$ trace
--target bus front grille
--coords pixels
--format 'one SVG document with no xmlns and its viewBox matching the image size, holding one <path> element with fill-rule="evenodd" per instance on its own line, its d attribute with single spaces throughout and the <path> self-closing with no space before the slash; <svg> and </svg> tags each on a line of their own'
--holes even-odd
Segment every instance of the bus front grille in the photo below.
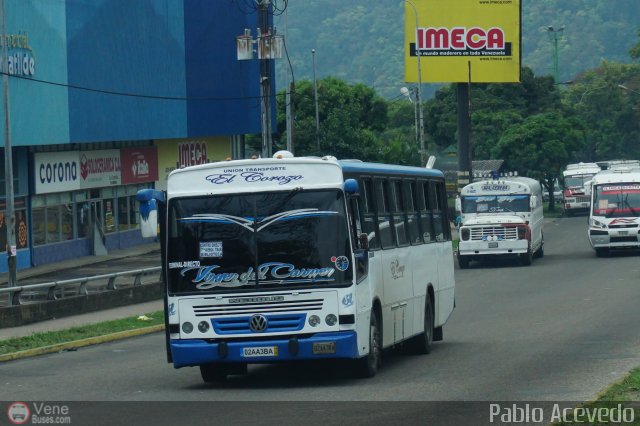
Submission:
<svg viewBox="0 0 640 426">
<path fill-rule="evenodd" d="M 305 324 L 306 314 L 286 314 L 284 315 L 265 315 L 267 322 L 267 327 L 259 333 L 288 332 L 292 332 L 301 330 Z M 214 331 L 219 335 L 240 334 L 244 334 L 255 333 L 250 329 L 250 325 L 251 316 L 240 316 L 242 317 L 222 318 L 215 318 L 211 320 Z"/>
<path fill-rule="evenodd" d="M 194 315 L 197 317 L 226 316 L 234 316 L 254 314 L 285 313 L 296 311 L 317 311 L 322 310 L 324 299 L 310 299 L 308 300 L 286 300 L 271 302 L 255 302 L 227 304 L 210 304 L 193 306 Z"/>
<path fill-rule="evenodd" d="M 479 227 L 471 228 L 471 241 L 485 241 L 489 239 L 489 237 L 496 237 L 496 240 L 518 240 L 517 227 L 512 227 L 493 226 L 489 227 Z"/>
</svg>

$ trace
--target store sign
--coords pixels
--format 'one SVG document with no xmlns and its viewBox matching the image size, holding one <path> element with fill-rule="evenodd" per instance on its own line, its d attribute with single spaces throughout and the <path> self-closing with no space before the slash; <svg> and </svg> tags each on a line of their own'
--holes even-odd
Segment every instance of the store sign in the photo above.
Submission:
<svg viewBox="0 0 640 426">
<path fill-rule="evenodd" d="M 35 193 L 39 194 L 61 192 L 117 185 L 121 184 L 120 150 L 100 150 L 98 151 L 73 151 L 37 153 L 34 156 L 34 171 Z"/>
<path fill-rule="evenodd" d="M 122 170 L 121 174 L 122 184 L 130 184 L 152 182 L 158 180 L 158 160 L 157 147 L 153 146 L 130 148 L 123 148 L 120 153 L 122 164 Z"/>
<path fill-rule="evenodd" d="M 35 55 L 29 41 L 27 33 L 20 33 L 18 34 L 12 34 L 0 35 L 0 48 L 7 46 L 8 55 L 5 69 L 5 62 L 0 60 L 0 69 L 4 74 L 26 77 L 33 77 L 35 74 L 36 66 Z"/>
<path fill-rule="evenodd" d="M 80 183 L 82 189 L 119 185 L 121 181 L 120 150 L 115 149 L 113 150 L 85 151 L 79 151 Z"/>
<path fill-rule="evenodd" d="M 36 194 L 71 191 L 80 189 L 80 167 L 78 151 L 68 151 L 64 152 L 51 152 L 35 153 L 34 158 L 35 190 Z"/>
</svg>

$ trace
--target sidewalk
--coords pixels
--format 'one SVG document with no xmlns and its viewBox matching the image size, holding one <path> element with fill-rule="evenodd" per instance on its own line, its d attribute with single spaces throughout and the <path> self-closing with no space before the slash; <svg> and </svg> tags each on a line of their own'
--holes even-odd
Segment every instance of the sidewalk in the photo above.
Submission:
<svg viewBox="0 0 640 426">
<path fill-rule="evenodd" d="M 17 286 L 33 283 L 52 281 L 80 276 L 89 276 L 155 266 L 160 266 L 159 243 L 149 243 L 121 250 L 114 250 L 106 255 L 81 257 L 51 264 L 34 267 L 17 272 Z M 163 309 L 162 299 L 153 301 L 59 318 L 11 328 L 0 328 L 0 340 L 16 337 L 28 336 L 34 333 L 61 330 L 73 327 L 91 324 L 145 314 Z M 6 287 L 8 279 L 8 273 L 2 273 L 0 277 L 0 286 Z"/>
<path fill-rule="evenodd" d="M 160 266 L 159 252 L 160 248 L 159 243 L 154 242 L 139 245 L 125 249 L 114 250 L 105 255 L 95 256 L 86 256 L 49 264 L 37 266 L 17 271 L 17 282 L 20 286 L 22 281 L 29 279 L 40 278 L 39 282 L 50 281 L 47 276 L 55 272 L 66 270 L 77 270 L 86 266 L 99 264 L 104 262 L 141 256 L 154 252 L 158 252 L 158 259 L 157 266 Z M 8 282 L 8 272 L 0 273 L 0 287 L 6 286 Z"/>
</svg>

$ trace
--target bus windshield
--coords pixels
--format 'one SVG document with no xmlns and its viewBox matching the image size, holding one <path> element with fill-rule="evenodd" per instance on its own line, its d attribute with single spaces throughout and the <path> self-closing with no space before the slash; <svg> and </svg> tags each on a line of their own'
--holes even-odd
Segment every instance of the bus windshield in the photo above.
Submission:
<svg viewBox="0 0 640 426">
<path fill-rule="evenodd" d="M 493 195 L 491 196 L 467 196 L 462 198 L 462 213 L 490 213 L 529 212 L 529 195 Z"/>
<path fill-rule="evenodd" d="M 569 189 L 574 188 L 581 188 L 585 186 L 584 184 L 592 179 L 596 174 L 585 174 L 583 175 L 566 176 L 564 179 L 564 187 Z"/>
<path fill-rule="evenodd" d="M 612 217 L 636 217 L 640 216 L 640 184 L 636 183 L 624 183 L 620 184 L 607 184 L 596 186 L 593 201 L 593 215 Z"/>
<path fill-rule="evenodd" d="M 306 191 L 295 189 L 287 192 L 278 192 L 183 198 L 171 199 L 169 203 L 167 258 L 168 264 L 168 289 L 171 294 L 223 290 L 231 288 L 248 290 L 301 287 L 318 287 L 350 285 L 352 280 L 351 254 L 343 194 L 340 190 Z"/>
</svg>

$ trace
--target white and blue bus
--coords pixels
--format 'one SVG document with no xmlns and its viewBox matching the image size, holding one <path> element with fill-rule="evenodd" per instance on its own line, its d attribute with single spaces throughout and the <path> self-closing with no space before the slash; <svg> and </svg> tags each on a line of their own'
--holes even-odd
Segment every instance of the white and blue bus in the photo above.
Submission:
<svg viewBox="0 0 640 426">
<path fill-rule="evenodd" d="M 279 152 L 269 159 L 237 160 L 194 166 L 173 171 L 168 178 L 166 193 L 152 190 L 140 191 L 143 233 L 150 237 L 160 230 L 163 273 L 166 281 L 165 311 L 167 354 L 174 367 L 199 366 L 204 382 L 212 382 L 246 372 L 247 364 L 330 358 L 353 359 L 361 376 L 374 376 L 379 368 L 383 349 L 407 341 L 417 353 L 430 353 L 433 341 L 442 340 L 442 328 L 454 308 L 454 267 L 443 172 L 432 169 L 367 163 L 353 160 L 338 161 L 333 157 L 296 158 L 287 152 Z"/>
</svg>

